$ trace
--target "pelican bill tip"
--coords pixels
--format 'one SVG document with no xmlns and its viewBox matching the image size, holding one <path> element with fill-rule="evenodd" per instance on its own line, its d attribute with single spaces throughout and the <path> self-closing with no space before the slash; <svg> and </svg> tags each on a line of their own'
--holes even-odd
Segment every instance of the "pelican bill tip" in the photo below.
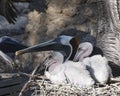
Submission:
<svg viewBox="0 0 120 96">
<path fill-rule="evenodd" d="M 17 56 L 21 54 L 21 52 L 20 51 L 16 51 L 15 54 Z"/>
</svg>

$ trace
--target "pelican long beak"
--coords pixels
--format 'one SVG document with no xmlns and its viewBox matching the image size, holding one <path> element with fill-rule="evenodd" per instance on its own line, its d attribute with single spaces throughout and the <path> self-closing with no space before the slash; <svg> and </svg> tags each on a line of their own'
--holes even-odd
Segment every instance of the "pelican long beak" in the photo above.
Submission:
<svg viewBox="0 0 120 96">
<path fill-rule="evenodd" d="M 26 53 L 32 52 L 45 51 L 51 50 L 51 46 L 52 48 L 55 44 L 55 42 L 51 41 L 50 41 L 40 44 L 29 47 L 21 50 L 16 51 L 16 55 L 20 55 Z"/>
<path fill-rule="evenodd" d="M 30 47 L 17 51 L 16 50 L 16 55 L 20 55 L 26 53 L 33 52 L 46 51 L 57 51 L 62 53 L 65 58 L 65 60 L 69 58 L 72 52 L 72 47 L 69 45 L 67 45 L 60 43 L 58 39 L 54 39 L 49 41 L 48 41 L 44 43 L 40 44 Z"/>
</svg>

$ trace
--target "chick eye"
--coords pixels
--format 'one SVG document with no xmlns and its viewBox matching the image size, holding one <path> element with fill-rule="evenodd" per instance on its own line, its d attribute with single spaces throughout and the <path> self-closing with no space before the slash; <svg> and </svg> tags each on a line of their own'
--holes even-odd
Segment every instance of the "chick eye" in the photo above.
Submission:
<svg viewBox="0 0 120 96">
<path fill-rule="evenodd" d="M 78 48 L 77 52 L 78 50 L 78 52 L 82 50 L 83 51 L 85 51 L 85 48 Z"/>
<path fill-rule="evenodd" d="M 78 47 L 77 52 L 80 52 L 81 50 L 81 48 L 79 48 Z"/>
<path fill-rule="evenodd" d="M 54 57 L 51 55 L 47 58 L 52 59 Z"/>
</svg>

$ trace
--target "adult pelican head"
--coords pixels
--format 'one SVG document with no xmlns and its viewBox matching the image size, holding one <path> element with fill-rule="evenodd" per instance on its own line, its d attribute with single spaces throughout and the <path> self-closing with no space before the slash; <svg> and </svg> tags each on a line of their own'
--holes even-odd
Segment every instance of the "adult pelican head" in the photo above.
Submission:
<svg viewBox="0 0 120 96">
<path fill-rule="evenodd" d="M 25 48 L 27 49 L 20 50 L 16 52 L 16 55 L 18 55 L 30 52 L 46 51 L 51 51 L 49 50 L 53 51 L 57 51 L 62 53 L 64 57 L 64 62 L 69 59 L 72 53 L 73 49 L 71 44 L 72 42 L 76 42 L 77 41 L 78 43 L 78 37 L 74 37 L 63 35 L 62 36 L 58 36 L 58 37 L 52 40 L 45 42 L 41 44 L 35 45 L 31 47 Z"/>
</svg>

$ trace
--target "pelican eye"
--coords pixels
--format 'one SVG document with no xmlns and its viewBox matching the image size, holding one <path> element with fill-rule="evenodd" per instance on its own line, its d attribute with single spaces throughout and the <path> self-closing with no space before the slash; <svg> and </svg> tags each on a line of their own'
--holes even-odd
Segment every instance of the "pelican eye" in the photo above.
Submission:
<svg viewBox="0 0 120 96">
<path fill-rule="evenodd" d="M 80 50 L 84 51 L 87 49 L 83 48 L 78 48 L 77 52 L 78 51 L 82 51 Z"/>
<path fill-rule="evenodd" d="M 82 48 L 78 48 L 77 51 L 79 52 L 81 49 Z"/>
</svg>

